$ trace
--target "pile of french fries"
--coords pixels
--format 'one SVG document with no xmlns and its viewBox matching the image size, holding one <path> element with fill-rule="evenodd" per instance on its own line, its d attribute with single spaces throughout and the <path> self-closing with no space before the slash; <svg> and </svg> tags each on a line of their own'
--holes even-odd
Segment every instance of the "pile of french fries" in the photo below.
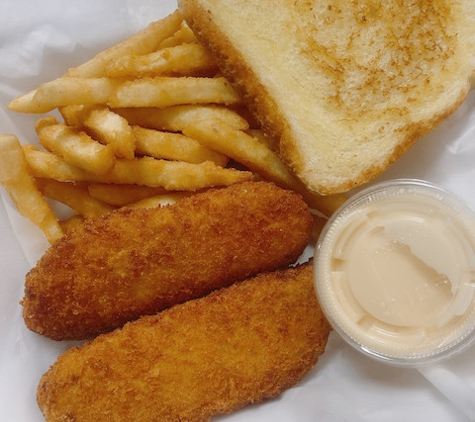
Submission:
<svg viewBox="0 0 475 422">
<path fill-rule="evenodd" d="M 42 84 L 36 89 L 11 101 L 7 108 L 22 113 L 42 114 L 35 127 L 40 147 L 34 143 L 22 145 L 15 135 L 0 135 L 0 181 L 13 199 L 20 213 L 40 227 L 51 244 L 85 219 L 106 214 L 121 207 L 148 207 L 172 203 L 207 188 L 224 186 L 255 179 L 267 180 L 300 193 L 312 209 L 328 217 L 345 199 L 342 195 L 323 197 L 310 192 L 293 175 L 271 149 L 264 134 L 242 104 L 241 99 L 227 79 L 221 75 L 211 55 L 198 41 L 177 11 L 109 49 L 103 51 L 82 65 L 69 69 L 62 77 Z M 73 210 L 71 218 L 60 221 L 51 208 L 50 199 L 65 204 Z M 60 118 L 46 114 L 58 109 Z"/>
</svg>

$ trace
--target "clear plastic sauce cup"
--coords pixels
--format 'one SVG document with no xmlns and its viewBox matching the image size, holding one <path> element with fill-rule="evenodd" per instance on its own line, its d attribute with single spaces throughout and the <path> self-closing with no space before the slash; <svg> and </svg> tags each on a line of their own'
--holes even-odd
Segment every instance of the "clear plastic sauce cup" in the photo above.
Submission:
<svg viewBox="0 0 475 422">
<path fill-rule="evenodd" d="M 352 346 L 369 357 L 389 364 L 415 368 L 459 409 L 475 421 L 475 388 L 447 368 L 442 361 L 455 356 L 470 346 L 475 341 L 475 212 L 459 198 L 435 185 L 420 180 L 398 179 L 372 186 L 353 196 L 329 219 L 320 236 L 315 249 L 314 270 L 316 290 L 323 310 L 334 329 Z"/>
</svg>

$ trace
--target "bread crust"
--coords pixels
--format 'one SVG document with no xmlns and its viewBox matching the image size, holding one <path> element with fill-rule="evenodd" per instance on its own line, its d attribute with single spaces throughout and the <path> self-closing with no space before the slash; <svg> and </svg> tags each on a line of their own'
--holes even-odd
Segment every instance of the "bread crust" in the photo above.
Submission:
<svg viewBox="0 0 475 422">
<path fill-rule="evenodd" d="M 231 82 L 257 120 L 272 141 L 272 146 L 292 172 L 303 181 L 310 190 L 325 195 L 345 192 L 371 181 L 408 151 L 421 137 L 432 130 L 459 107 L 470 91 L 470 80 L 475 70 L 467 64 L 474 57 L 467 57 L 465 63 L 460 63 L 460 78 L 447 80 L 446 91 L 440 93 L 440 105 L 420 118 L 418 108 L 425 108 L 420 94 L 414 106 L 410 105 L 412 93 L 407 94 L 407 107 L 400 107 L 392 114 L 366 117 L 351 115 L 352 111 L 348 105 L 343 104 L 337 112 L 344 121 L 346 112 L 349 120 L 368 119 L 369 125 L 375 120 L 381 119 L 381 143 L 374 142 L 368 148 L 376 149 L 371 157 L 366 160 L 363 145 L 365 139 L 358 144 L 359 151 L 351 155 L 351 139 L 346 148 L 347 157 L 339 161 L 349 168 L 356 168 L 352 171 L 331 174 L 332 163 L 328 164 L 328 172 L 320 171 L 321 167 L 327 165 L 329 154 L 323 154 L 320 161 L 308 151 L 318 151 L 320 141 L 325 135 L 320 133 L 316 126 L 314 148 L 302 148 L 302 140 L 296 138 L 296 130 L 282 111 L 282 106 L 269 90 L 268 86 L 262 82 L 262 76 L 256 69 L 255 63 L 249 61 L 230 39 L 225 28 L 214 20 L 214 4 L 208 8 L 205 0 L 179 0 L 179 7 L 185 19 L 198 38 L 213 54 L 222 72 Z M 441 32 L 451 33 L 446 38 L 455 45 L 446 47 L 448 52 L 453 52 L 454 57 L 446 57 L 447 60 L 460 61 L 459 43 L 465 43 L 461 50 L 467 46 L 466 39 L 453 38 L 452 32 L 457 32 L 457 27 L 453 20 L 462 15 L 458 12 L 449 17 L 452 0 L 439 0 L 432 2 L 421 0 L 420 11 L 424 7 L 431 8 L 434 24 L 427 30 L 429 35 L 440 25 Z M 344 75 L 343 70 L 341 75 L 336 75 L 333 81 L 337 84 L 345 84 Z M 440 58 L 435 58 L 436 66 L 445 66 L 443 56 L 448 54 L 444 50 Z M 344 62 L 338 64 L 339 56 L 335 55 L 327 60 L 336 60 L 335 70 L 345 66 Z M 314 2 L 294 2 L 301 8 Z M 368 131 L 367 139 L 374 138 L 377 131 Z M 433 88 L 430 81 L 426 91 L 431 92 L 441 88 Z M 276 6 L 281 14 L 283 8 L 290 8 L 290 3 L 286 6 Z M 370 89 L 377 92 L 380 87 L 375 83 Z M 328 2 L 341 7 L 341 2 L 336 0 Z M 390 124 L 383 128 L 385 119 L 389 120 Z M 374 101 L 369 107 L 380 107 Z M 355 133 L 361 130 L 361 126 L 356 126 Z M 468 19 L 459 25 L 467 26 Z M 404 65 L 401 65 L 401 75 L 405 70 Z M 274 16 L 268 15 L 267 19 L 272 20 Z M 401 7 L 399 0 L 393 2 Z M 216 14 L 221 13 L 216 6 Z M 418 43 L 411 40 L 415 47 Z M 300 11 L 295 11 L 297 18 Z M 409 49 L 407 54 L 414 54 Z M 405 117 L 397 114 L 406 113 Z M 361 4 L 369 3 L 361 0 Z M 434 60 L 431 56 L 427 61 Z M 338 150 L 335 155 L 342 152 Z M 381 95 L 385 94 L 381 89 Z M 393 95 L 391 91 L 387 95 Z"/>
</svg>

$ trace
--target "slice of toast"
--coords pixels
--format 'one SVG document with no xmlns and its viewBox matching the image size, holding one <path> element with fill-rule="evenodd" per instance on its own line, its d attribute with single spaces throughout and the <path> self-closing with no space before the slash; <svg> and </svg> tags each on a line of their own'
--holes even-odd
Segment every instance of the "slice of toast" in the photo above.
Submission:
<svg viewBox="0 0 475 422">
<path fill-rule="evenodd" d="M 423 135 L 431 130 L 458 107 L 468 94 L 472 77 L 475 73 L 475 0 L 290 0 L 277 2 L 268 0 L 178 0 L 179 7 L 186 21 L 201 42 L 213 53 L 222 72 L 234 85 L 271 139 L 273 146 L 291 170 L 312 190 L 321 194 L 343 192 L 372 180 L 405 152 Z"/>
</svg>

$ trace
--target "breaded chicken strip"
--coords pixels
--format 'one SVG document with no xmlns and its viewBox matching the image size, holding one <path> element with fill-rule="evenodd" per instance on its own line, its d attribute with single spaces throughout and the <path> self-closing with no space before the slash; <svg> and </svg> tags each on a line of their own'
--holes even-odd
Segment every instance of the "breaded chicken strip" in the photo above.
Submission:
<svg viewBox="0 0 475 422">
<path fill-rule="evenodd" d="M 218 414 L 228 413 L 251 403 L 257 403 L 276 396 L 299 381 L 315 364 L 325 348 L 330 328 L 318 304 L 313 285 L 311 263 L 297 267 L 259 275 L 253 278 L 212 293 L 206 297 L 175 306 L 154 316 L 146 316 L 111 333 L 102 335 L 82 346 L 71 349 L 62 355 L 40 381 L 37 396 L 38 403 L 48 422 L 153 422 L 193 422 L 206 421 Z"/>
<path fill-rule="evenodd" d="M 188 198 L 172 206 L 155 209 L 142 209 L 114 212 L 103 218 L 91 220 L 53 245 L 26 277 L 25 294 L 22 303 L 25 323 L 31 330 L 57 340 L 85 339 L 109 331 L 143 315 L 152 314 L 178 303 L 206 295 L 214 290 L 263 271 L 269 271 L 293 263 L 305 248 L 311 235 L 312 219 L 307 204 L 296 194 L 279 188 L 268 182 L 249 182 L 218 190 L 214 190 Z"/>
</svg>

